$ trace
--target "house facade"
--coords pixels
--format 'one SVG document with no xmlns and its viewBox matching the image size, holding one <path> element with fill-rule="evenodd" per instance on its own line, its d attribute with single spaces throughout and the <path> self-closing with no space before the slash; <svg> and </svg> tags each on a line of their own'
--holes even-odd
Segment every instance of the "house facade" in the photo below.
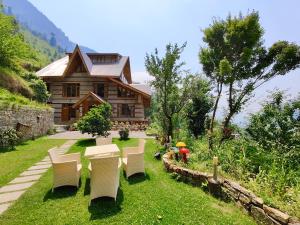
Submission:
<svg viewBox="0 0 300 225">
<path fill-rule="evenodd" d="M 121 55 L 117 53 L 83 53 L 77 45 L 73 52 L 68 54 L 64 57 L 54 62 L 37 72 L 37 75 L 46 82 L 48 91 L 52 94 L 48 102 L 55 109 L 54 118 L 55 124 L 69 124 L 74 122 L 87 113 L 90 108 L 105 102 L 111 103 L 112 109 L 112 120 L 132 123 L 137 122 L 147 122 L 145 115 L 145 109 L 149 107 L 151 96 L 150 89 L 147 85 L 133 84 L 132 82 L 129 57 Z"/>
</svg>

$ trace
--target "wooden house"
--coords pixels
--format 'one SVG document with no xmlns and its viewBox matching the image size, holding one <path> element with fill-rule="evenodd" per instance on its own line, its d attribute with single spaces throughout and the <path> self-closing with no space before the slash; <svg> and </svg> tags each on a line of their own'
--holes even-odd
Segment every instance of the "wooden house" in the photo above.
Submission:
<svg viewBox="0 0 300 225">
<path fill-rule="evenodd" d="M 151 95 L 150 89 L 147 85 L 135 84 L 132 81 L 129 57 L 121 55 L 117 53 L 84 53 L 77 45 L 73 52 L 68 54 L 64 57 L 54 62 L 37 72 L 37 75 L 45 81 L 51 96 L 48 103 L 55 109 L 54 118 L 56 124 L 68 124 L 74 122 L 88 112 L 91 107 L 106 102 L 110 103 L 113 109 L 112 120 L 115 121 L 138 122 L 143 122 L 147 121 L 145 114 L 145 108 L 149 107 Z"/>
</svg>

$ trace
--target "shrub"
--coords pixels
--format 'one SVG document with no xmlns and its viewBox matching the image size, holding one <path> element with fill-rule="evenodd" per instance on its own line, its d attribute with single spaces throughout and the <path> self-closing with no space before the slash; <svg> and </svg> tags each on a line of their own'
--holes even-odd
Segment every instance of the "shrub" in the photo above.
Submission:
<svg viewBox="0 0 300 225">
<path fill-rule="evenodd" d="M 52 135 L 56 133 L 56 129 L 53 127 L 54 128 L 50 128 L 47 132 L 47 135 Z"/>
<path fill-rule="evenodd" d="M 110 104 L 106 103 L 102 103 L 101 105 L 93 107 L 78 121 L 77 125 L 78 131 L 79 129 L 82 133 L 86 133 L 91 134 L 94 136 L 98 135 L 101 136 L 107 136 L 109 135 L 108 131 L 111 129 L 111 125 L 110 118 L 112 113 L 112 109 Z"/>
<path fill-rule="evenodd" d="M 17 143 L 19 139 L 18 135 L 16 130 L 12 128 L 1 128 L 0 131 L 0 147 L 10 147 L 11 149 L 15 149 L 14 148 Z"/>
<path fill-rule="evenodd" d="M 30 86 L 34 93 L 33 99 L 37 101 L 42 103 L 46 103 L 50 96 L 49 92 L 47 91 L 47 87 L 44 81 L 42 80 L 33 73 L 26 73 L 23 77 L 25 80 L 29 82 L 29 86 Z"/>
<path fill-rule="evenodd" d="M 300 98 L 286 102 L 284 102 L 284 94 L 281 92 L 274 92 L 269 101 L 264 104 L 261 111 L 251 116 L 249 126 L 248 124 L 247 131 L 251 137 L 261 145 L 265 151 L 278 155 L 278 158 L 285 159 L 282 163 L 287 165 L 284 167 L 299 168 L 300 162 L 300 113 L 299 115 L 300 107 Z"/>
<path fill-rule="evenodd" d="M 119 131 L 120 139 L 121 140 L 127 140 L 129 137 L 129 129 L 128 128 L 124 128 Z"/>
</svg>

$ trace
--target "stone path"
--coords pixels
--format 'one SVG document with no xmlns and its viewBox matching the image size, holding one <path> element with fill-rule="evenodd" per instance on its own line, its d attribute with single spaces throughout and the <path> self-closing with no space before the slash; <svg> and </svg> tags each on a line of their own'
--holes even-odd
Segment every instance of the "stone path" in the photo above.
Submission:
<svg viewBox="0 0 300 225">
<path fill-rule="evenodd" d="M 60 133 L 48 136 L 49 139 L 71 139 L 73 140 L 78 139 L 89 138 L 93 138 L 92 135 L 87 134 L 83 134 L 78 131 L 68 131 Z M 132 138 L 144 138 L 142 139 L 149 138 L 155 138 L 152 136 L 147 136 L 144 131 L 130 131 L 129 133 L 129 137 Z M 119 138 L 119 134 L 118 131 L 109 131 L 110 135 L 109 136 L 113 138 Z"/>
<path fill-rule="evenodd" d="M 5 186 L 0 187 L 0 215 L 10 207 L 14 202 L 20 198 L 23 193 L 40 179 L 41 176 L 51 167 L 51 163 L 50 159 L 47 155 L 44 159 L 32 166 L 15 178 Z M 64 144 L 56 150 L 61 154 L 66 153 L 69 149 L 77 140 L 69 140 Z"/>
</svg>

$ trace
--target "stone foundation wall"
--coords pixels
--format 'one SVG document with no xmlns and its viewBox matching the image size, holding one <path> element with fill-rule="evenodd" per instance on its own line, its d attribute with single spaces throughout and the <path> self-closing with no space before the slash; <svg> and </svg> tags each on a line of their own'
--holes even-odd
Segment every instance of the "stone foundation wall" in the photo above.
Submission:
<svg viewBox="0 0 300 225">
<path fill-rule="evenodd" d="M 131 131 L 143 131 L 147 129 L 149 123 L 147 122 L 149 121 L 128 121 L 124 122 L 118 121 L 113 121 L 112 124 L 112 130 L 119 130 L 124 128 L 128 128 Z"/>
<path fill-rule="evenodd" d="M 265 204 L 261 198 L 257 197 L 254 193 L 239 185 L 239 184 L 228 179 L 218 178 L 218 182 L 214 180 L 212 174 L 205 173 L 184 168 L 173 164 L 173 160 L 169 159 L 167 153 L 163 157 L 163 162 L 165 167 L 168 172 L 172 172 L 182 176 L 185 181 L 193 184 L 199 186 L 206 187 L 206 185 L 200 185 L 206 183 L 208 189 L 211 194 L 224 200 L 228 200 L 229 199 L 233 201 L 243 210 L 254 218 L 258 224 L 277 225 L 283 225 L 281 224 L 290 225 L 300 225 L 300 221 L 298 218 L 292 217 L 285 213 L 277 209 L 270 207 Z"/>
<path fill-rule="evenodd" d="M 29 139 L 35 137 L 41 136 L 46 134 L 49 129 L 53 128 L 54 123 L 53 118 L 54 120 L 54 113 L 52 109 L 35 109 L 27 107 L 16 107 L 14 108 L 0 109 L 0 128 L 12 128 L 16 129 L 21 136 L 23 140 Z"/>
</svg>

